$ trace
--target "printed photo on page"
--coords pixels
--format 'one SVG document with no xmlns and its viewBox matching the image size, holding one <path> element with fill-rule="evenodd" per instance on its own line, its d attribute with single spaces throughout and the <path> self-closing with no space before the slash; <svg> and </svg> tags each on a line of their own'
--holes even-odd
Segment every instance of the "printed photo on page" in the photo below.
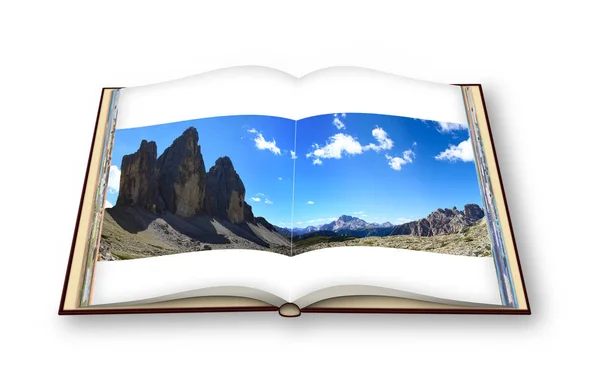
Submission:
<svg viewBox="0 0 600 385">
<path fill-rule="evenodd" d="M 362 246 L 393 248 L 475 257 L 490 257 L 492 252 L 468 127 L 458 124 L 385 115 L 356 113 L 333 113 L 298 120 L 253 115 L 217 117 L 145 127 L 117 130 L 115 134 L 99 252 L 99 260 L 114 261 L 220 249 L 253 249 L 293 256 L 324 248 Z"/>
</svg>

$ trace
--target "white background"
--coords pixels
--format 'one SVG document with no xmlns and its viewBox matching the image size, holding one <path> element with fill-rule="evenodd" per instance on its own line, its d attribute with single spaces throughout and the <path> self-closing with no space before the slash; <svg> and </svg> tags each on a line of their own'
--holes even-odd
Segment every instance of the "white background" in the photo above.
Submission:
<svg viewBox="0 0 600 385">
<path fill-rule="evenodd" d="M 426 382 L 445 383 L 495 383 L 552 380 L 578 382 L 597 377 L 598 315 L 598 199 L 599 76 L 597 12 L 575 0 L 565 4 L 508 2 L 486 5 L 481 2 L 360 2 L 243 2 L 182 6 L 176 1 L 130 4 L 105 0 L 94 5 L 84 2 L 3 3 L 0 7 L 0 152 L 1 252 L 0 383 L 56 382 L 86 384 L 137 383 L 333 383 Z M 533 311 L 530 317 L 401 315 L 304 315 L 296 319 L 284 319 L 273 313 L 60 317 L 56 316 L 101 87 L 143 85 L 222 67 L 243 64 L 269 65 L 298 75 L 329 65 L 359 65 L 438 82 L 483 84 Z"/>
</svg>

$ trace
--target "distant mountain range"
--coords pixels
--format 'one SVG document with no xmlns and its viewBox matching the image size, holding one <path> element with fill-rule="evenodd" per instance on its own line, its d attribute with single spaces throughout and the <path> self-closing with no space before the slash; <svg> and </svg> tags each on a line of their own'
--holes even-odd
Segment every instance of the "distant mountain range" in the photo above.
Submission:
<svg viewBox="0 0 600 385">
<path fill-rule="evenodd" d="M 294 228 L 293 232 L 294 236 L 298 236 L 319 231 L 329 231 L 336 232 L 348 230 L 351 231 L 357 230 L 378 229 L 385 229 L 394 227 L 393 223 L 387 222 L 381 224 L 377 223 L 370 223 L 360 218 L 347 215 L 342 215 L 336 220 L 326 224 L 314 226 L 310 226 L 303 228 Z M 289 236 L 292 232 L 291 228 L 285 228 L 274 226 L 278 232 L 284 235 Z"/>
<path fill-rule="evenodd" d="M 431 236 L 441 234 L 455 233 L 483 218 L 485 212 L 476 204 L 466 204 L 462 211 L 454 207 L 450 209 L 438 209 L 430 214 L 425 218 L 395 226 L 389 222 L 381 223 L 370 223 L 360 218 L 347 215 L 343 215 L 333 222 L 318 226 L 310 226 L 303 228 L 293 228 L 293 239 L 303 239 L 313 236 L 328 236 L 339 235 L 360 237 L 398 235 Z M 281 235 L 288 237 L 292 234 L 292 229 L 273 226 Z"/>
</svg>

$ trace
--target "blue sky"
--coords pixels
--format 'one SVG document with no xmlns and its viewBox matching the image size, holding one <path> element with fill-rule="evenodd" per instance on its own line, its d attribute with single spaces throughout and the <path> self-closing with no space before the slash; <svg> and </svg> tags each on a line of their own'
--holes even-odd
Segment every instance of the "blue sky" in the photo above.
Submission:
<svg viewBox="0 0 600 385">
<path fill-rule="evenodd" d="M 221 155 L 230 157 L 246 188 L 246 201 L 252 206 L 255 216 L 264 216 L 272 224 L 288 227 L 292 226 L 292 183 L 295 157 L 295 189 L 294 228 L 327 223 L 344 214 L 360 217 L 369 222 L 390 222 L 397 224 L 421 218 L 438 208 L 462 207 L 467 203 L 482 204 L 467 127 L 455 124 L 384 115 L 338 113 L 312 117 L 296 122 L 287 119 L 265 116 L 239 116 L 211 118 L 116 131 L 107 201 L 114 206 L 118 195 L 119 172 L 123 155 L 135 153 L 143 139 L 156 141 L 159 156 L 187 127 L 194 126 L 198 130 L 201 149 L 207 171 Z"/>
<path fill-rule="evenodd" d="M 382 223 L 388 221 L 396 224 L 421 218 L 438 208 L 449 208 L 456 206 L 460 209 L 467 203 L 482 204 L 467 126 L 376 114 L 347 114 L 339 113 L 308 118 L 298 122 L 296 148 L 298 155 L 296 166 L 295 210 L 294 221 L 297 227 L 327 223 L 343 214 L 360 217 L 369 222 Z"/>
<path fill-rule="evenodd" d="M 287 119 L 265 116 L 233 116 L 210 118 L 116 131 L 111 168 L 113 175 L 109 182 L 108 202 L 113 206 L 117 201 L 118 176 L 123 156 L 137 151 L 142 140 L 156 141 L 159 156 L 186 129 L 193 125 L 197 130 L 202 153 L 207 172 L 220 156 L 229 156 L 246 189 L 246 202 L 252 206 L 255 216 L 263 216 L 273 223 L 282 222 L 290 222 L 292 189 L 293 162 L 290 150 L 293 150 L 294 140 L 295 122 Z"/>
</svg>

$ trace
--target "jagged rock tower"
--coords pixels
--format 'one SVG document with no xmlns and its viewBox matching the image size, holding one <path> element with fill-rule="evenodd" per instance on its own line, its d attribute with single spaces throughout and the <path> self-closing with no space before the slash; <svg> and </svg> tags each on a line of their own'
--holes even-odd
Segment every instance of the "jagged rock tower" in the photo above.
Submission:
<svg viewBox="0 0 600 385">
<path fill-rule="evenodd" d="M 143 140 L 138 151 L 133 154 L 124 156 L 121 168 L 120 188 L 117 206 L 138 206 L 155 214 L 172 213 L 181 217 L 189 217 L 204 213 L 219 219 L 227 220 L 233 223 L 256 222 L 250 205 L 245 202 L 245 186 L 235 170 L 230 158 L 226 156 L 219 158 L 207 174 L 201 151 L 198 133 L 194 127 L 190 127 L 179 137 L 157 159 L 157 150 L 156 143 Z"/>
</svg>

